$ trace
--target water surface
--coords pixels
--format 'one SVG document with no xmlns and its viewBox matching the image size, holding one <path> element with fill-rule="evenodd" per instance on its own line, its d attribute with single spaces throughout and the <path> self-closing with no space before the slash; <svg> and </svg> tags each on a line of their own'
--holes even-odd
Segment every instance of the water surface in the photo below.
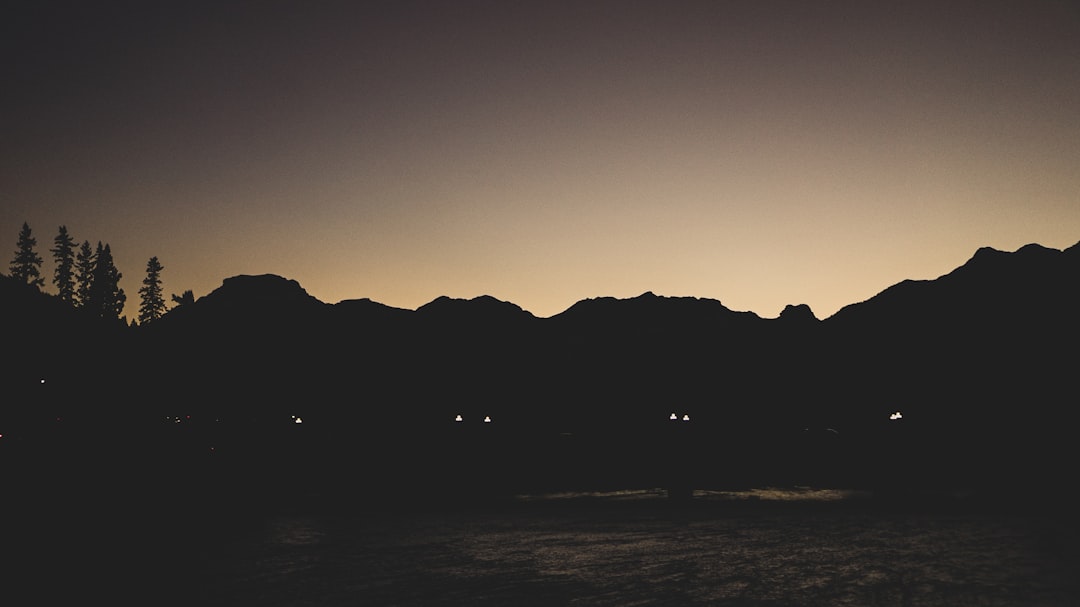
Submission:
<svg viewBox="0 0 1080 607">
<path fill-rule="evenodd" d="M 765 489 L 712 500 L 698 494 L 694 505 L 674 507 L 650 491 L 525 496 L 514 505 L 436 511 L 272 515 L 214 531 L 195 547 L 184 574 L 196 604 L 219 605 L 791 605 L 933 605 L 1068 606 L 1080 601 L 1080 588 L 1074 575 L 1080 561 L 1075 527 L 1062 515 L 841 506 L 831 491 L 794 495 Z"/>
</svg>

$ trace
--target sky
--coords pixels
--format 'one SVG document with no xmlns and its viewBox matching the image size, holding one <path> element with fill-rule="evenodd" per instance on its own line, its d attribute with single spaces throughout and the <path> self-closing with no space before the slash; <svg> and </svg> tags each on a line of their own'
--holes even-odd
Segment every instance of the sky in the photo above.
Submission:
<svg viewBox="0 0 1080 607">
<path fill-rule="evenodd" d="M 585 298 L 644 294 L 715 298 L 731 309 L 775 318 L 787 304 L 808 304 L 820 319 L 906 279 L 933 279 L 963 264 L 982 245 L 1010 251 L 1032 242 L 1063 250 L 1080 240 L 1080 4 L 1068 1 L 969 2 L 643 1 L 411 1 L 103 2 L 19 2 L 3 10 L 0 168 L 0 243 L 6 232 L 5 274 L 24 220 L 32 229 L 51 293 L 52 239 L 63 224 L 77 241 L 109 243 L 129 299 L 124 314 L 134 318 L 148 259 L 160 259 L 164 293 L 206 295 L 233 275 L 270 273 L 296 280 L 312 295 L 327 303 L 363 298 L 411 310 L 444 295 L 463 299 L 489 294 L 547 318 Z"/>
</svg>

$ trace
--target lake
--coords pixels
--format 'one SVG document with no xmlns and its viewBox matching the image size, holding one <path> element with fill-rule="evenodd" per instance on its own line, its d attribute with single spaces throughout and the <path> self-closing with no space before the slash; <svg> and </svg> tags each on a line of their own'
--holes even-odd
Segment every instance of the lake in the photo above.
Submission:
<svg viewBox="0 0 1080 607">
<path fill-rule="evenodd" d="M 887 505 L 857 493 L 826 490 L 762 488 L 727 492 L 696 492 L 688 502 L 673 503 L 661 491 L 645 490 L 518 495 L 506 500 L 449 507 L 360 510 L 295 507 L 259 513 L 236 510 L 215 514 L 213 508 L 174 509 L 160 517 L 138 509 L 82 519 L 40 514 L 21 530 L 25 594 L 47 605 L 54 599 L 154 605 L 430 605 L 434 606 L 587 605 L 825 605 L 1072 606 L 1080 602 L 1080 537 L 1068 511 L 1037 512 L 969 508 L 944 503 Z"/>
</svg>

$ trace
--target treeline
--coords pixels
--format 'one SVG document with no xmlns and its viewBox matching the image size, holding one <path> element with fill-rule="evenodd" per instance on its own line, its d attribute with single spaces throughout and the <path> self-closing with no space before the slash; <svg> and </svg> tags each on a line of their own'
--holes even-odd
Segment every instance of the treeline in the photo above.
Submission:
<svg viewBox="0 0 1080 607">
<path fill-rule="evenodd" d="M 122 321 L 126 326 L 129 320 L 122 314 L 128 297 L 119 283 L 123 275 L 115 265 L 112 251 L 108 243 L 97 242 L 96 249 L 86 239 L 79 246 L 65 226 L 61 224 L 49 250 L 53 257 L 54 265 L 52 283 L 60 300 L 85 313 L 102 319 Z M 41 268 L 44 259 L 37 252 L 37 242 L 28 223 L 24 222 L 18 236 L 15 254 L 9 266 L 10 278 L 40 290 L 46 285 Z M 148 260 L 145 277 L 138 291 L 140 302 L 137 317 L 129 324 L 140 325 L 150 323 L 162 317 L 168 311 L 162 289 L 161 274 L 164 268 L 155 255 Z M 189 291 L 180 296 L 173 295 L 172 300 L 179 305 L 194 298 Z"/>
</svg>

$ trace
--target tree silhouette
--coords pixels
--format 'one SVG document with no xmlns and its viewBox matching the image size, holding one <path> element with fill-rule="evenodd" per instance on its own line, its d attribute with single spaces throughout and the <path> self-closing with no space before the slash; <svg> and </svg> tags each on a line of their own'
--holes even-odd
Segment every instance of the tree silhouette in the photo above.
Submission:
<svg viewBox="0 0 1080 607">
<path fill-rule="evenodd" d="M 76 307 L 83 308 L 88 308 L 90 304 L 92 296 L 92 288 L 96 258 L 89 242 L 84 240 L 76 257 Z"/>
<path fill-rule="evenodd" d="M 138 316 L 138 324 L 143 325 L 159 318 L 166 312 L 166 304 L 163 297 L 160 274 L 163 269 L 156 256 L 149 258 L 143 285 L 139 290 L 141 301 Z"/>
<path fill-rule="evenodd" d="M 24 222 L 18 236 L 17 249 L 15 256 L 10 265 L 10 276 L 20 282 L 39 287 L 44 286 L 44 280 L 40 275 L 39 268 L 44 260 L 34 250 L 36 239 L 32 237 L 28 223 Z"/>
<path fill-rule="evenodd" d="M 194 303 L 195 299 L 192 290 L 185 290 L 181 295 L 171 294 L 171 300 L 179 306 L 186 305 Z"/>
<path fill-rule="evenodd" d="M 94 256 L 95 260 L 90 287 L 90 300 L 87 307 L 96 315 L 108 319 L 119 319 L 126 299 L 123 289 L 119 287 L 119 281 L 123 276 L 115 267 L 109 244 L 102 245 L 99 241 Z"/>
<path fill-rule="evenodd" d="M 57 288 L 59 298 L 70 304 L 75 304 L 75 263 L 76 245 L 74 240 L 69 234 L 65 225 L 61 225 L 54 240 L 54 247 L 49 251 L 53 254 L 55 265 L 53 283 Z"/>
</svg>

